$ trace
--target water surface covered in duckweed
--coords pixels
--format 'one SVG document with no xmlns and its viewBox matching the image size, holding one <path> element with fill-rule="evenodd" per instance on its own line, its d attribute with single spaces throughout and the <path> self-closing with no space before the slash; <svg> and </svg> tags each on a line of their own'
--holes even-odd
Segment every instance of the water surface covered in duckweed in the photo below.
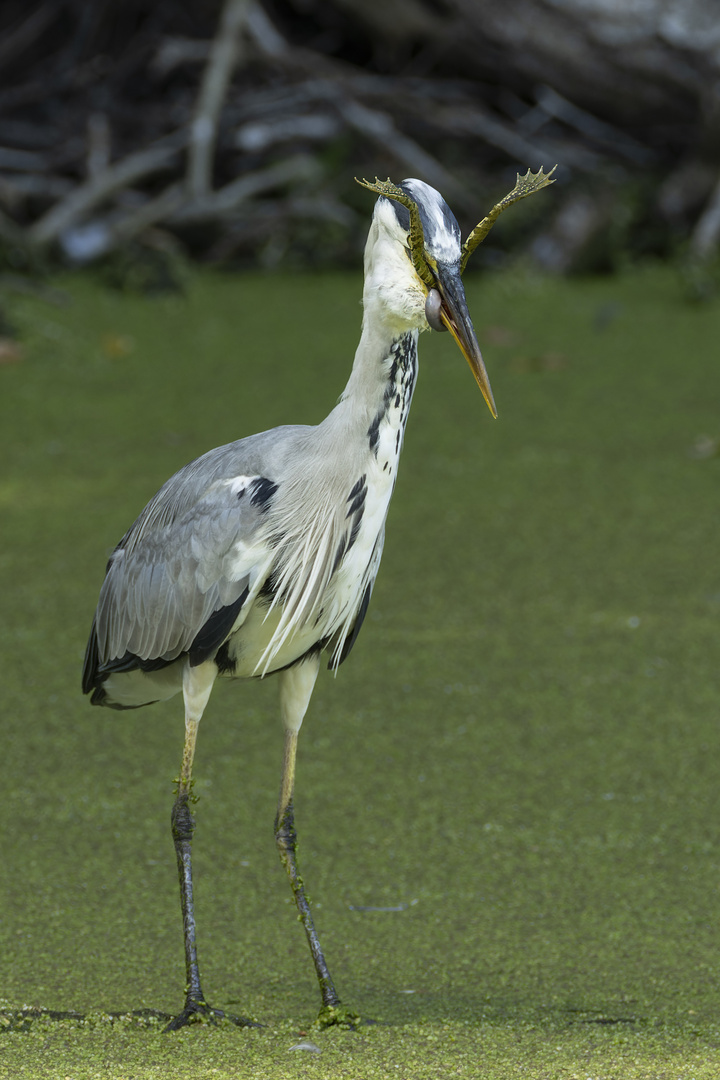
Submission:
<svg viewBox="0 0 720 1080">
<path fill-rule="evenodd" d="M 280 423 L 320 421 L 345 385 L 359 331 L 359 276 L 243 277 L 196 274 L 185 296 L 147 298 L 110 292 L 88 276 L 61 279 L 66 305 L 13 293 L 5 305 L 22 343 L 22 360 L 0 366 L 0 562 L 3 764 L 0 899 L 0 1076 L 24 1078 L 388 1077 L 427 1078 L 713 1078 L 720 1075 L 720 811 L 718 791 L 720 392 L 720 307 L 686 305 L 672 271 L 653 267 L 602 280 L 552 281 L 516 273 L 468 279 L 468 297 L 501 417 L 493 422 L 450 335 L 422 335 L 418 384 L 373 605 L 355 649 L 337 677 L 321 676 L 300 739 L 296 807 L 301 863 L 331 970 L 344 1001 L 374 1023 L 355 1032 L 312 1028 L 319 1002 L 310 958 L 271 835 L 282 750 L 274 681 L 217 685 L 201 727 L 196 763 L 197 821 L 195 856 L 199 952 L 205 990 L 213 1005 L 259 1020 L 265 1028 L 198 1027 L 163 1036 L 157 1022 L 124 1016 L 138 1009 L 179 1010 L 183 991 L 182 935 L 169 816 L 184 734 L 181 701 L 125 713 L 90 708 L 78 691 L 82 655 L 108 552 L 168 474 L 210 447 Z"/>
</svg>

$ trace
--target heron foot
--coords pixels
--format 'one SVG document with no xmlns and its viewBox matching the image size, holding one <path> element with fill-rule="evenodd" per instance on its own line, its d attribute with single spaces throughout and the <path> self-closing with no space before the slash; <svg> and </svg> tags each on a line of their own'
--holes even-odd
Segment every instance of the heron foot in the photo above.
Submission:
<svg viewBox="0 0 720 1080">
<path fill-rule="evenodd" d="M 227 1021 L 241 1027 L 262 1027 L 263 1025 L 244 1017 L 238 1017 L 227 1013 L 223 1010 L 214 1008 L 203 1001 L 189 1000 L 184 1008 L 177 1016 L 173 1017 L 163 1030 L 165 1032 L 175 1031 L 192 1024 L 218 1025 L 223 1021 Z"/>
<path fill-rule="evenodd" d="M 322 1029 L 334 1026 L 339 1026 L 344 1027 L 350 1030 L 356 1030 L 361 1023 L 361 1019 L 359 1015 L 348 1007 L 339 1003 L 336 1005 L 323 1005 L 318 1015 L 316 1022 L 317 1026 Z"/>
</svg>

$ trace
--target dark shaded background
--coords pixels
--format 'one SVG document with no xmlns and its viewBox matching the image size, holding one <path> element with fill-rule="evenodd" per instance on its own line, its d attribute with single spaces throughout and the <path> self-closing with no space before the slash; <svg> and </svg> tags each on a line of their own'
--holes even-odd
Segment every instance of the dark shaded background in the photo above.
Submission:
<svg viewBox="0 0 720 1080">
<path fill-rule="evenodd" d="M 560 164 L 553 206 L 533 199 L 494 235 L 482 257 L 494 263 L 519 246 L 549 270 L 611 270 L 628 257 L 655 255 L 711 264 L 720 232 L 720 21 L 712 0 L 442 0 L 393 0 L 370 5 L 362 0 L 110 0 L 6 0 L 0 7 L 0 233 L 2 263 L 14 269 L 38 268 L 57 258 L 78 265 L 115 256 L 114 272 L 122 279 L 150 260 L 149 278 L 176 275 L 174 261 L 189 256 L 217 263 L 281 265 L 355 263 L 364 235 L 367 199 L 353 183 L 354 175 L 420 176 L 441 189 L 467 228 L 493 201 L 513 184 L 515 170 Z"/>
</svg>

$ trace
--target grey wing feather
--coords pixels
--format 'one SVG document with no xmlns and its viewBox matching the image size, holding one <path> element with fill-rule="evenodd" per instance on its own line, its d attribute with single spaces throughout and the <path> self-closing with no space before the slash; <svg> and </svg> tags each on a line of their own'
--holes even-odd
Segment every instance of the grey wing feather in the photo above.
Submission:
<svg viewBox="0 0 720 1080">
<path fill-rule="evenodd" d="M 195 506 L 215 481 L 243 475 L 262 475 L 271 476 L 280 468 L 297 441 L 305 438 L 310 430 L 307 426 L 296 425 L 275 428 L 214 449 L 189 463 L 171 477 L 148 504 L 117 546 L 132 548 L 142 541 L 146 534 L 173 524 L 180 517 Z"/>
<path fill-rule="evenodd" d="M 273 555 L 263 535 L 264 505 L 253 504 L 253 484 L 264 481 L 282 445 L 304 430 L 288 428 L 265 433 L 210 452 L 179 471 L 162 487 L 118 545 L 109 562 L 96 614 L 96 625 L 100 665 L 129 653 L 144 660 L 160 658 L 169 662 L 190 649 L 194 639 L 213 613 L 238 601 L 246 590 L 252 599 L 270 570 Z"/>
<path fill-rule="evenodd" d="M 225 516 L 226 531 L 220 544 L 211 536 L 213 516 L 218 512 L 217 499 L 209 496 L 176 522 L 148 534 L 130 550 L 120 547 L 114 553 L 101 591 L 96 623 L 101 663 L 130 653 L 142 659 L 162 658 L 170 661 L 189 649 L 198 632 L 216 610 L 234 602 L 247 587 L 253 566 L 239 556 L 236 562 L 239 577 L 223 566 L 229 552 L 252 533 L 258 522 L 238 507 L 234 522 Z"/>
</svg>

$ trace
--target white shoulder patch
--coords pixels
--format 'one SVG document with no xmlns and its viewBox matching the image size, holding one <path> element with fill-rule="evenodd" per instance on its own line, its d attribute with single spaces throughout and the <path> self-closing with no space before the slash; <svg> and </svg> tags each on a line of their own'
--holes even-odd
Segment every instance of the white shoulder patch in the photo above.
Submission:
<svg viewBox="0 0 720 1080">
<path fill-rule="evenodd" d="M 249 476 L 241 475 L 222 482 L 223 486 L 228 487 L 231 495 L 240 496 L 247 488 L 252 483 L 261 478 L 257 475 Z"/>
</svg>

